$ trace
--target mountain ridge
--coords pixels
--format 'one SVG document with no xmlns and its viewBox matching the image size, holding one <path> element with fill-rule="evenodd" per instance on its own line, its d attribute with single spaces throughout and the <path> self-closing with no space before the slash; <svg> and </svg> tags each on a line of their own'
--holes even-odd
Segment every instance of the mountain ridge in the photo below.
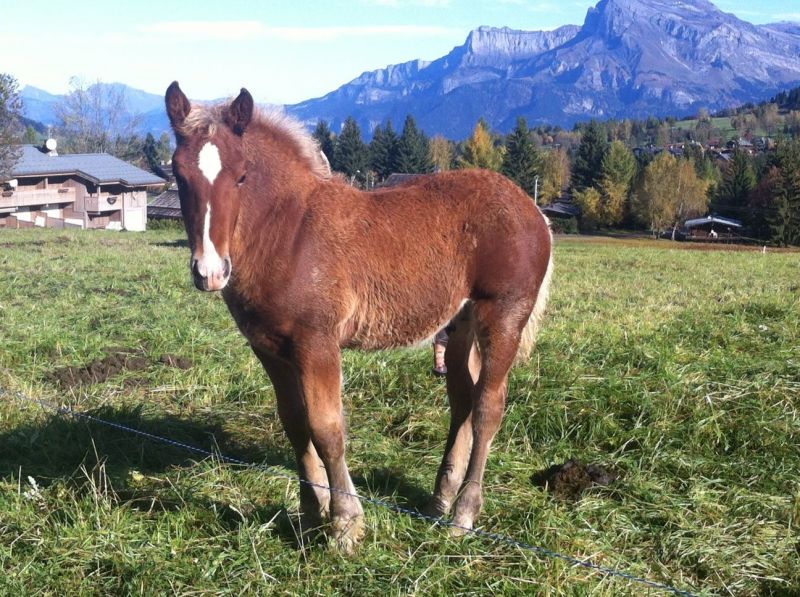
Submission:
<svg viewBox="0 0 800 597">
<path fill-rule="evenodd" d="M 510 131 L 519 115 L 527 118 L 530 125 L 557 125 L 568 128 L 581 120 L 695 115 L 701 107 L 713 111 L 765 100 L 779 92 L 800 85 L 800 23 L 784 22 L 756 26 L 718 9 L 708 0 L 601 0 L 588 10 L 582 25 L 567 25 L 548 31 L 527 31 L 505 27 L 482 26 L 470 31 L 463 43 L 435 60 L 416 59 L 366 72 L 323 96 L 285 107 L 310 128 L 323 118 L 337 131 L 348 116 L 354 116 L 368 139 L 374 127 L 391 119 L 397 126 L 411 113 L 427 134 L 440 134 L 453 139 L 467 138 L 481 116 L 500 132 Z M 130 105 L 142 115 L 142 132 L 158 134 L 169 129 L 161 95 L 151 94 L 116 83 L 125 91 Z M 26 117 L 48 124 L 56 123 L 52 104 L 61 97 L 28 86 L 22 90 Z"/>
<path fill-rule="evenodd" d="M 707 0 L 602 0 L 588 11 L 582 26 L 566 25 L 552 31 L 521 31 L 508 28 L 479 27 L 471 32 L 464 43 L 442 57 L 410 70 L 413 61 L 366 73 L 322 97 L 286 107 L 289 111 L 309 125 L 321 118 L 330 121 L 334 130 L 351 114 L 367 132 L 388 118 L 400 123 L 407 113 L 413 114 L 421 127 L 431 134 L 440 133 L 451 138 L 465 138 L 481 116 L 503 133 L 513 128 L 517 116 L 525 116 L 530 123 L 570 126 L 579 120 L 691 115 L 701 108 L 717 110 L 764 99 L 800 82 L 800 67 L 795 58 L 800 52 L 800 24 L 785 23 L 756 26 L 720 10 Z M 390 77 L 391 86 L 381 82 Z"/>
</svg>

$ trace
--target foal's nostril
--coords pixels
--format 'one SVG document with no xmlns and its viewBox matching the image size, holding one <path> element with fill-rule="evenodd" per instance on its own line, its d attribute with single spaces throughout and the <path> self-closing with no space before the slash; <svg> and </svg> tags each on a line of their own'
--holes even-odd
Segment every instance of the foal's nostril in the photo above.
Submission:
<svg viewBox="0 0 800 597">
<path fill-rule="evenodd" d="M 231 259 L 229 257 L 225 257 L 223 260 L 223 276 L 226 278 L 230 276 L 232 267 Z"/>
<path fill-rule="evenodd" d="M 199 270 L 198 267 L 198 261 L 196 258 L 192 258 L 190 264 L 190 270 L 194 276 L 200 276 Z"/>
</svg>

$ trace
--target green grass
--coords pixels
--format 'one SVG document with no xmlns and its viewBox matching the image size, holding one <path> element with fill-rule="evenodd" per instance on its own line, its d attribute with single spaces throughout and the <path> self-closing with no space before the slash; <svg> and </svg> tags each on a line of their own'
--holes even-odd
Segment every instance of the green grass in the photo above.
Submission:
<svg viewBox="0 0 800 597">
<path fill-rule="evenodd" d="M 533 360 L 513 372 L 506 419 L 495 442 L 486 475 L 483 529 L 706 595 L 798 595 L 800 587 L 800 254 L 675 251 L 668 242 L 559 239 L 550 311 Z M 367 504 L 368 537 L 356 556 L 344 557 L 323 543 L 300 540 L 296 483 L 162 446 L 123 432 L 59 416 L 5 397 L 0 404 L 0 594 L 48 595 L 217 594 L 470 595 L 519 594 L 588 595 L 659 594 L 642 586 L 477 538 L 453 540 L 441 529 Z M 0 231 L 0 386 L 250 461 L 267 463 L 293 473 L 294 462 L 276 416 L 272 388 L 217 296 L 193 291 L 187 275 L 188 253 L 177 232 L 120 233 L 41 231 Z M 348 460 L 360 493 L 413 508 L 425 504 L 443 447 L 448 417 L 443 383 L 429 375 L 429 349 L 382 353 L 346 353 L 344 402 L 349 416 Z M 531 475 L 570 457 L 616 469 L 622 476 L 613 486 L 590 490 L 578 501 L 559 501 L 531 482 Z M 96 361 L 115 347 L 137 348 L 151 364 L 95 384 L 64 389 L 51 379 L 53 369 Z M 167 353 L 188 357 L 194 365 L 185 371 L 158 362 Z"/>
</svg>

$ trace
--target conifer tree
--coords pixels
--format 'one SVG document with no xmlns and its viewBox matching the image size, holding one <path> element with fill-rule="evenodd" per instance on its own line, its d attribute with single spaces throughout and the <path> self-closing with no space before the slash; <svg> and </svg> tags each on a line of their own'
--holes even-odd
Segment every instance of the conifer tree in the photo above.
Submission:
<svg viewBox="0 0 800 597">
<path fill-rule="evenodd" d="M 317 124 L 313 133 L 312 134 L 321 149 L 330 163 L 332 163 L 334 158 L 334 150 L 335 136 L 331 130 L 327 121 L 321 119 Z"/>
<path fill-rule="evenodd" d="M 346 119 L 341 132 L 336 139 L 333 158 L 331 165 L 333 169 L 342 173 L 352 180 L 364 180 L 368 164 L 368 148 L 362 138 L 360 128 L 352 116 Z"/>
<path fill-rule="evenodd" d="M 774 203 L 774 208 L 768 217 L 768 224 L 771 231 L 771 241 L 783 246 L 792 245 L 800 245 L 800 140 L 795 140 L 781 146 L 778 151 L 778 160 L 780 171 L 780 177 L 777 185 Z"/>
<path fill-rule="evenodd" d="M 397 165 L 398 143 L 398 137 L 392 126 L 391 120 L 388 120 L 385 127 L 377 126 L 373 134 L 373 138 L 370 144 L 370 162 L 372 170 L 375 172 L 380 180 L 384 180 L 391 174 L 395 172 L 399 172 Z"/>
<path fill-rule="evenodd" d="M 413 117 L 409 114 L 405 121 L 402 133 L 397 141 L 397 158 L 396 167 L 398 172 L 419 174 L 431 172 L 433 168 L 430 158 L 429 141 L 427 137 L 417 126 Z"/>
<path fill-rule="evenodd" d="M 508 136 L 506 142 L 506 150 L 502 160 L 501 172 L 515 182 L 532 197 L 535 195 L 536 180 L 541 174 L 542 163 L 539 154 L 532 140 L 525 118 L 519 116 L 515 129 Z"/>
<path fill-rule="evenodd" d="M 158 155 L 158 149 L 156 141 L 152 133 L 148 132 L 145 139 L 143 147 L 143 153 L 148 166 L 152 172 L 160 171 L 160 161 Z"/>
<path fill-rule="evenodd" d="M 742 218 L 746 216 L 746 207 L 749 196 L 757 184 L 756 176 L 751 157 L 742 151 L 738 150 L 734 153 L 732 160 L 722 174 L 722 179 L 717 191 L 713 205 L 713 209 L 725 215 Z"/>
<path fill-rule="evenodd" d="M 602 163 L 609 149 L 606 130 L 602 125 L 593 120 L 583 129 L 580 145 L 579 144 L 572 169 L 572 177 L 573 189 L 580 190 L 598 186 L 602 173 Z"/>
</svg>

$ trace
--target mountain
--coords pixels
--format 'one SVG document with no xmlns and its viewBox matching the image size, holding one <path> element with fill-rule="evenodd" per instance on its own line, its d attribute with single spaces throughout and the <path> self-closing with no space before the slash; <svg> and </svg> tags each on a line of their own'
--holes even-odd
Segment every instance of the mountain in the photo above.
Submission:
<svg viewBox="0 0 800 597">
<path fill-rule="evenodd" d="M 52 125 L 57 121 L 54 111 L 54 106 L 61 96 L 53 95 L 43 90 L 27 85 L 20 92 L 20 96 L 23 101 L 23 115 L 30 120 L 36 121 L 45 125 Z"/>
<path fill-rule="evenodd" d="M 139 132 L 143 134 L 150 132 L 157 137 L 163 132 L 170 130 L 169 124 L 164 107 L 164 100 L 162 95 L 149 93 L 121 83 L 96 83 L 103 88 L 103 93 L 120 93 L 124 95 L 128 112 L 140 117 L 141 123 Z M 21 88 L 20 95 L 23 101 L 23 114 L 26 118 L 40 123 L 46 126 L 57 124 L 58 120 L 55 111 L 56 105 L 63 100 L 64 95 L 56 95 L 29 85 Z"/>
<path fill-rule="evenodd" d="M 465 42 L 440 59 L 429 62 L 417 60 L 366 73 L 327 95 L 286 107 L 310 126 L 325 118 L 335 131 L 349 114 L 355 117 L 366 134 L 389 117 L 398 126 L 410 112 L 426 132 L 456 139 L 467 137 L 481 116 L 500 131 L 510 131 L 518 116 L 525 116 L 531 124 L 554 124 L 568 127 L 581 120 L 694 114 L 702 107 L 714 110 L 766 99 L 779 91 L 800 84 L 800 25 L 790 23 L 756 26 L 720 11 L 708 0 L 602 0 L 586 14 L 583 26 L 566 26 L 546 33 L 482 27 L 471 32 Z"/>
</svg>

